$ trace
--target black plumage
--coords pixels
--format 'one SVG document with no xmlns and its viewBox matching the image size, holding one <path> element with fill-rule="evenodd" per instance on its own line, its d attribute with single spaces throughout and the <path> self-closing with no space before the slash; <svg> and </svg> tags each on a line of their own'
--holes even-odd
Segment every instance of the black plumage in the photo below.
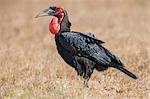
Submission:
<svg viewBox="0 0 150 99">
<path fill-rule="evenodd" d="M 123 64 L 118 57 L 117 57 L 101 45 L 104 43 L 104 42 L 96 38 L 90 33 L 83 33 L 79 32 L 69 31 L 62 29 L 64 27 L 70 28 L 70 25 L 67 24 L 70 23 L 67 14 L 66 10 L 64 20 L 62 20 L 60 32 L 55 37 L 58 53 L 61 55 L 65 62 L 74 67 L 78 74 L 78 75 L 82 76 L 86 79 L 89 80 L 89 78 L 90 78 L 94 68 L 100 71 L 105 70 L 109 67 L 113 67 L 118 69 L 120 70 L 129 76 L 135 79 L 137 78 L 135 75 L 126 69 L 125 68 Z"/>
<path fill-rule="evenodd" d="M 60 27 L 59 33 L 55 35 L 55 39 L 57 47 L 58 52 L 64 60 L 65 62 L 71 66 L 76 70 L 78 75 L 83 76 L 86 80 L 85 84 L 87 84 L 87 83 L 90 78 L 92 74 L 94 69 L 98 69 L 96 70 L 101 71 L 108 69 L 108 67 L 113 67 L 118 69 L 129 76 L 135 79 L 137 79 L 137 77 L 132 73 L 126 69 L 121 61 L 121 60 L 108 50 L 101 45 L 104 43 L 104 42 L 96 38 L 93 34 L 89 33 L 75 32 L 70 30 L 71 24 L 71 23 L 69 20 L 66 9 L 63 11 L 64 15 L 64 16 L 61 22 Z M 55 16 L 56 17 L 57 17 L 56 13 Z"/>
</svg>

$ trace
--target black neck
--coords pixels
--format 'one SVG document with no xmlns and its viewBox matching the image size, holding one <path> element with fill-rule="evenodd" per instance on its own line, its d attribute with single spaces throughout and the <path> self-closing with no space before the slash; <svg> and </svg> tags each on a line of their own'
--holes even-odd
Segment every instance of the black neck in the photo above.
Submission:
<svg viewBox="0 0 150 99">
<path fill-rule="evenodd" d="M 70 32 L 71 31 L 70 26 L 71 28 L 71 22 L 69 20 L 68 15 L 66 10 L 64 10 L 64 16 L 61 23 L 59 34 L 63 32 Z"/>
</svg>

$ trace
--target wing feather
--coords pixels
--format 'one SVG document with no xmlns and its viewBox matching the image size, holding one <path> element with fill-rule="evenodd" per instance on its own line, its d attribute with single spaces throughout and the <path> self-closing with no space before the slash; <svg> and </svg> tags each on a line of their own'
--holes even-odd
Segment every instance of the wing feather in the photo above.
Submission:
<svg viewBox="0 0 150 99">
<path fill-rule="evenodd" d="M 77 32 L 73 31 L 72 33 L 77 33 L 88 38 L 92 40 L 94 40 L 99 43 L 101 43 L 99 44 L 105 43 L 105 42 L 98 39 L 92 34 L 90 32 L 86 33 Z"/>
<path fill-rule="evenodd" d="M 62 47 L 69 51 L 69 52 L 74 54 L 75 55 L 80 55 L 84 57 L 86 57 L 92 59 L 92 60 L 97 62 L 101 65 L 109 65 L 111 61 L 111 58 L 106 55 L 105 51 L 101 46 L 101 45 L 96 43 L 100 42 L 99 43 L 101 42 L 99 41 L 93 37 L 91 37 L 87 35 L 81 33 L 77 33 L 68 32 L 60 34 L 58 38 L 59 38 L 59 41 Z"/>
</svg>

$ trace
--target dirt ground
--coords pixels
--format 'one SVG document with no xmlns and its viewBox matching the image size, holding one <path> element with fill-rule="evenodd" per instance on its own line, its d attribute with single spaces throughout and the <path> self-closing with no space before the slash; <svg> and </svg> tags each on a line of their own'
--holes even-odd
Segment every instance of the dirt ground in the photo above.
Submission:
<svg viewBox="0 0 150 99">
<path fill-rule="evenodd" d="M 55 0 L 56 2 L 48 0 L 0 0 L 0 99 L 150 99 L 150 29 L 150 0 L 63 0 Z M 68 12 L 72 23 L 72 30 L 86 32 L 90 32 L 94 34 L 98 38 L 106 42 L 104 46 L 109 49 L 121 58 L 124 63 L 128 69 L 138 75 L 139 79 L 135 80 L 132 79 L 115 69 L 111 68 L 103 72 L 94 71 L 92 77 L 89 82 L 89 88 L 82 87 L 83 82 L 76 74 L 73 68 L 66 64 L 58 54 L 56 48 L 54 40 L 54 36 L 50 34 L 48 29 L 48 25 L 52 17 L 48 17 L 36 19 L 34 17 L 37 13 L 43 9 L 48 7 L 54 4 L 64 6 Z"/>
</svg>

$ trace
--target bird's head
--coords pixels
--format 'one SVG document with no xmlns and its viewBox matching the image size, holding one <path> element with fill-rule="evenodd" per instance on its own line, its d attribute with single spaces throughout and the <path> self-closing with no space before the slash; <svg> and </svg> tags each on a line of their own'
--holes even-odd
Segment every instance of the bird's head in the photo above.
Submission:
<svg viewBox="0 0 150 99">
<path fill-rule="evenodd" d="M 37 13 L 36 18 L 46 16 L 54 16 L 59 18 L 62 17 L 62 16 L 64 12 L 64 8 L 59 6 L 50 6 L 49 8 L 42 10 L 38 15 Z"/>
<path fill-rule="evenodd" d="M 52 34 L 58 34 L 58 33 L 60 30 L 60 25 L 63 19 L 64 15 L 64 8 L 59 6 L 51 6 L 48 8 L 43 10 L 38 14 L 37 14 L 35 18 L 46 16 L 54 16 L 54 17 L 51 21 L 49 25 L 49 29 Z"/>
</svg>

